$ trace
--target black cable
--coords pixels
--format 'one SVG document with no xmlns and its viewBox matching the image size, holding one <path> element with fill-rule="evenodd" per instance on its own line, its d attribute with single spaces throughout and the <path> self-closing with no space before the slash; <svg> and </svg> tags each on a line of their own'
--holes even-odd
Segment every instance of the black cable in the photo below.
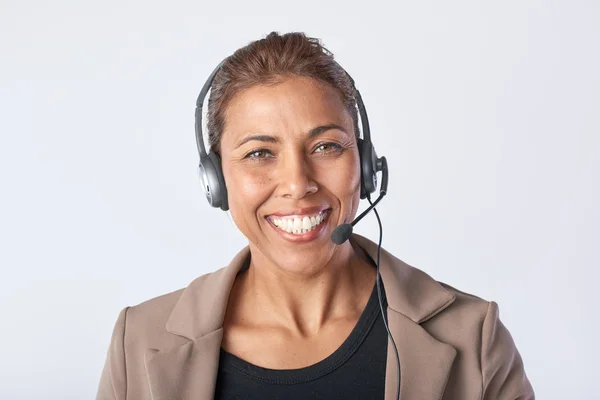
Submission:
<svg viewBox="0 0 600 400">
<path fill-rule="evenodd" d="M 401 378 L 400 365 L 399 354 L 395 342 L 389 329 L 385 314 L 383 307 L 381 292 L 381 287 L 380 280 L 381 282 L 380 265 L 380 257 L 383 233 L 382 224 L 377 210 L 373 206 L 373 210 L 377 218 L 379 226 L 379 240 L 377 254 L 377 272 L 376 283 L 378 295 L 379 304 L 382 315 L 382 318 L 389 338 L 393 346 L 395 353 L 397 364 L 398 375 L 397 384 L 397 399 L 400 400 L 400 384 Z M 371 200 L 370 195 L 367 195 L 367 199 L 372 206 L 373 204 Z"/>
</svg>

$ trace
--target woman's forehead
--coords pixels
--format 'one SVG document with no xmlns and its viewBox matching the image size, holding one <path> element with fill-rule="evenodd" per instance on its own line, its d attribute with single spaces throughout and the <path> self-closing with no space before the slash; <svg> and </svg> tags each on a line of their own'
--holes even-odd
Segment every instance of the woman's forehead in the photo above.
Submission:
<svg viewBox="0 0 600 400">
<path fill-rule="evenodd" d="M 318 126 L 334 124 L 341 126 L 348 132 L 352 132 L 352 119 L 345 107 L 340 95 L 332 86 L 304 77 L 292 77 L 274 85 L 253 86 L 238 93 L 228 104 L 224 113 L 225 121 L 224 134 L 222 140 L 232 143 L 242 140 L 245 135 L 261 133 L 273 135 L 280 134 L 307 134 L 313 129 Z"/>
</svg>

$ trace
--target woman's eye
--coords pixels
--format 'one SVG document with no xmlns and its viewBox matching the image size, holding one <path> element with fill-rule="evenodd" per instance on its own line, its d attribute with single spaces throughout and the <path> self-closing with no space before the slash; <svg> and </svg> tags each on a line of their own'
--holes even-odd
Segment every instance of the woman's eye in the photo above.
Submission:
<svg viewBox="0 0 600 400">
<path fill-rule="evenodd" d="M 248 153 L 244 158 L 252 159 L 257 160 L 259 160 L 264 159 L 272 155 L 271 154 L 269 150 L 264 149 L 257 149 L 259 150 L 254 150 Z"/>
<path fill-rule="evenodd" d="M 318 145 L 315 149 L 315 152 L 320 153 L 328 153 L 333 151 L 337 151 L 338 152 L 342 150 L 342 148 L 339 144 L 333 143 L 327 142 L 329 143 L 322 143 Z"/>
</svg>

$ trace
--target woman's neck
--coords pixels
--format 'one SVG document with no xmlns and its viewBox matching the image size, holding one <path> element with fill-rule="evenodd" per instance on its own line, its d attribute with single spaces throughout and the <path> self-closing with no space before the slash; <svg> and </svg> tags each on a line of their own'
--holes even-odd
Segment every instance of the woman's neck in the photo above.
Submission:
<svg viewBox="0 0 600 400">
<path fill-rule="evenodd" d="M 309 275 L 291 273 L 269 261 L 260 252 L 254 251 L 248 269 L 239 275 L 233 290 L 233 295 L 241 301 L 237 302 L 241 316 L 252 319 L 254 323 L 264 326 L 284 327 L 301 336 L 311 336 L 318 333 L 328 321 L 357 317 L 363 310 L 375 282 L 376 271 L 361 248 L 354 248 L 349 241 L 338 248 L 331 260 L 316 272 Z"/>
</svg>

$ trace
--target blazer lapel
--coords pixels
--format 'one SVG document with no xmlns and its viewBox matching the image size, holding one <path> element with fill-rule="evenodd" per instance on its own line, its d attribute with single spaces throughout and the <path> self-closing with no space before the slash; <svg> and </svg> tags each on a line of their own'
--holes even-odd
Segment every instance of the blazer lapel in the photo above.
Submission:
<svg viewBox="0 0 600 400">
<path fill-rule="evenodd" d="M 388 303 L 387 315 L 389 328 L 399 352 L 401 376 L 400 391 L 402 400 L 441 400 L 457 351 L 451 346 L 439 341 L 429 334 L 420 324 L 435 316 L 449 306 L 455 299 L 455 295 L 447 290 L 436 281 L 422 271 L 408 265 L 381 248 L 380 270 Z M 395 353 L 393 345 L 388 340 L 385 395 L 385 400 L 396 400 L 398 373 Z M 377 253 L 377 244 L 359 235 L 354 234 L 351 240 L 360 246 L 376 261 Z"/>
<path fill-rule="evenodd" d="M 222 328 L 197 340 L 190 341 L 183 345 L 164 351 L 149 349 L 146 353 L 145 360 L 151 395 L 153 400 L 201 400 L 213 398 L 218 368 L 220 348 L 223 334 Z"/>
<path fill-rule="evenodd" d="M 389 327 L 399 352 L 401 375 L 400 391 L 402 400 L 441 400 L 457 351 L 451 346 L 436 340 L 420 326 L 404 316 L 388 308 L 388 317 Z M 389 341 L 386 370 L 385 400 L 396 400 L 397 388 L 397 362 L 392 344 Z"/>
<path fill-rule="evenodd" d="M 227 267 L 197 278 L 183 291 L 166 324 L 166 329 L 169 333 L 185 338 L 177 345 L 161 349 L 147 349 L 145 356 L 146 369 L 152 400 L 206 400 L 213 399 L 216 382 L 223 331 L 222 327 L 230 292 L 238 272 L 246 265 L 250 255 L 248 246 L 240 251 Z"/>
</svg>

